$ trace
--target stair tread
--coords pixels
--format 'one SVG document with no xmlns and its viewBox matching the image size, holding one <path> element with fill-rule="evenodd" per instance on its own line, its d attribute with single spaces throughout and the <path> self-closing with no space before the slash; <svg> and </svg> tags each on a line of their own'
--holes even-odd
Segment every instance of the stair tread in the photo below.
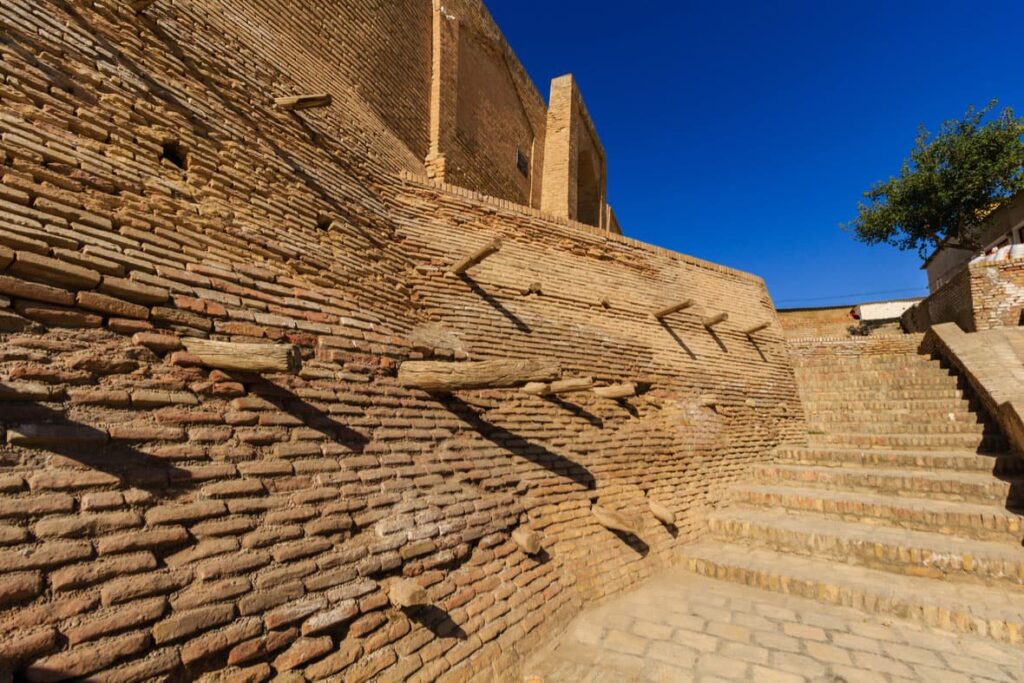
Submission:
<svg viewBox="0 0 1024 683">
<path fill-rule="evenodd" d="M 932 462 L 947 460 L 951 461 L 966 460 L 976 462 L 980 471 L 987 468 L 990 473 L 995 466 L 998 459 L 1010 457 L 1010 453 L 1003 451 L 994 452 L 969 449 L 926 450 L 846 447 L 839 445 L 823 444 L 811 446 L 789 446 L 781 447 L 776 450 L 776 456 L 784 460 L 778 464 L 800 465 L 797 463 L 787 463 L 785 459 L 803 455 L 820 460 L 822 456 L 835 456 L 838 462 L 830 467 L 842 467 L 846 469 L 856 469 L 860 467 L 839 460 L 844 457 L 857 456 L 868 458 L 893 458 L 903 460 L 911 460 L 917 458 Z M 881 463 L 876 463 L 875 467 L 881 468 Z M 905 468 L 910 465 L 898 465 Z"/>
<path fill-rule="evenodd" d="M 967 483 L 990 483 L 994 481 L 1002 481 L 1008 484 L 1024 483 L 1024 475 L 1010 476 L 995 476 L 990 473 L 974 472 L 966 472 L 958 470 L 908 470 L 897 468 L 859 467 L 836 467 L 779 463 L 757 465 L 758 468 L 780 468 L 789 471 L 812 471 L 820 473 L 834 473 L 838 470 L 860 473 L 869 476 L 879 476 L 921 478 L 929 479 L 935 481 L 957 481 Z"/>
<path fill-rule="evenodd" d="M 933 533 L 883 525 L 861 523 L 822 518 L 812 514 L 796 512 L 783 512 L 750 507 L 735 507 L 714 512 L 708 517 L 724 521 L 745 522 L 796 532 L 839 537 L 873 543 L 879 543 L 961 554 L 969 554 L 975 557 L 997 558 L 1017 562 L 1024 561 L 1024 548 L 1004 542 L 972 539 L 948 534 Z"/>
<path fill-rule="evenodd" d="M 1019 595 L 1004 588 L 981 585 L 947 582 L 891 573 L 859 566 L 734 544 L 700 541 L 682 548 L 685 557 L 742 567 L 772 575 L 789 577 L 800 581 L 819 582 L 899 600 L 905 603 L 916 603 L 926 607 L 956 608 L 983 619 L 997 618 L 1018 623 L 1024 620 L 1024 600 L 1017 599 Z"/>
<path fill-rule="evenodd" d="M 738 485 L 738 491 L 743 491 L 787 495 L 800 495 L 810 498 L 860 502 L 878 506 L 912 509 L 931 512 L 943 512 L 948 513 L 1004 516 L 1010 518 L 1024 518 L 1024 514 L 1009 510 L 994 503 L 990 505 L 924 498 L 898 497 L 853 491 L 845 491 L 794 486 L 754 485 Z"/>
</svg>

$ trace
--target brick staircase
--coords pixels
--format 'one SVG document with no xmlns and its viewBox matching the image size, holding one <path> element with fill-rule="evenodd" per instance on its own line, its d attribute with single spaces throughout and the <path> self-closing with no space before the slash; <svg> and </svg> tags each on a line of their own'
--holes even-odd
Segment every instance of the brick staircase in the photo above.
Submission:
<svg viewBox="0 0 1024 683">
<path fill-rule="evenodd" d="M 750 482 L 736 488 L 731 504 L 709 514 L 709 537 L 685 550 L 689 569 L 704 575 L 918 621 L 952 631 L 977 633 L 1008 642 L 1024 642 L 1024 464 L 1024 459 L 1009 454 L 997 428 L 974 410 L 955 377 L 934 360 L 907 352 L 868 357 L 818 356 L 797 362 L 797 378 L 809 424 L 809 446 L 780 448 L 773 462 L 755 467 Z"/>
</svg>

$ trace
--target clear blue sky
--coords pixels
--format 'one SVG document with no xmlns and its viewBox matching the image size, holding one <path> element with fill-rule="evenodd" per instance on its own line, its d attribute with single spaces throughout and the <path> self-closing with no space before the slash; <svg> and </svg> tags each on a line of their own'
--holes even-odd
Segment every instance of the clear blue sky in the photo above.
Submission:
<svg viewBox="0 0 1024 683">
<path fill-rule="evenodd" d="M 626 235 L 764 276 L 779 308 L 913 295 L 925 291 L 926 281 L 917 253 L 861 245 L 837 226 L 856 216 L 856 203 L 871 183 L 897 173 L 912 144 L 919 123 L 934 131 L 943 120 L 961 116 L 970 104 L 982 105 L 994 97 L 1024 114 L 1024 52 L 1019 35 L 1024 22 L 1024 2 L 1004 0 L 983 2 L 898 0 L 868 2 L 791 0 L 715 2 L 637 0 L 613 3 L 576 0 L 485 0 L 489 8 L 545 97 L 551 77 L 574 72 L 604 145 L 609 162 L 609 195 Z M 867 297 L 842 295 L 907 290 Z"/>
</svg>

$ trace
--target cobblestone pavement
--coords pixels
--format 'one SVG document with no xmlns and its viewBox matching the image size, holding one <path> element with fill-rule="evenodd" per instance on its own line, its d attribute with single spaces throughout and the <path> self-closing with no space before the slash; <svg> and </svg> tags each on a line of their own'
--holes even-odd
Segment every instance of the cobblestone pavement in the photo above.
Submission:
<svg viewBox="0 0 1024 683">
<path fill-rule="evenodd" d="M 917 681 L 932 683 L 956 683 L 962 681 L 1024 681 L 1024 646 L 1006 645 L 979 637 L 956 635 L 900 620 L 868 615 L 858 611 L 700 577 L 680 569 L 654 579 L 637 589 L 579 615 L 560 637 L 526 666 L 527 679 L 547 683 L 586 681 L 602 682 L 653 681 L 676 682 L 753 681 L 759 683 L 859 683 Z"/>
</svg>

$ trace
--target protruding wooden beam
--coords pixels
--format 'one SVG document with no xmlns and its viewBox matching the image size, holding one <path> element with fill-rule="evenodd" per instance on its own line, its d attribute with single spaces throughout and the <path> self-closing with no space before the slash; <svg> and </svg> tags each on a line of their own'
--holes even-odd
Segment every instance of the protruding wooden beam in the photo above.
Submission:
<svg viewBox="0 0 1024 683">
<path fill-rule="evenodd" d="M 301 368 L 301 356 L 297 346 L 289 344 L 266 344 L 223 342 L 197 338 L 185 338 L 180 341 L 189 354 L 198 357 L 204 366 L 221 370 L 263 373 L 297 373 Z"/>
<path fill-rule="evenodd" d="M 447 392 L 464 389 L 506 388 L 518 386 L 531 382 L 544 382 L 556 379 L 560 373 L 559 366 L 554 362 L 535 360 L 502 359 L 496 360 L 471 362 L 407 361 L 399 368 L 398 379 L 403 386 L 417 388 L 432 392 Z"/>
<path fill-rule="evenodd" d="M 521 292 L 524 296 L 532 294 L 541 295 L 542 293 L 542 284 L 539 282 L 532 282 L 526 287 L 521 289 Z"/>
<path fill-rule="evenodd" d="M 526 553 L 531 555 L 536 554 L 541 550 L 541 538 L 538 533 L 527 528 L 522 527 L 513 531 L 511 535 L 512 540 Z"/>
<path fill-rule="evenodd" d="M 143 11 L 157 0 L 126 0 L 126 4 L 137 14 L 141 13 Z"/>
<path fill-rule="evenodd" d="M 591 509 L 594 516 L 601 525 L 607 528 L 618 531 L 635 535 L 639 535 L 640 529 L 639 524 L 625 515 L 594 505 Z"/>
<path fill-rule="evenodd" d="M 391 604 L 397 607 L 413 607 L 425 605 L 429 602 L 428 596 L 426 590 L 419 584 L 414 581 L 407 579 L 398 579 L 393 582 L 390 587 L 388 593 L 388 597 Z"/>
<path fill-rule="evenodd" d="M 719 401 L 717 397 L 713 394 L 704 394 L 699 399 L 699 405 L 702 407 L 707 407 L 714 408 L 718 405 Z"/>
<path fill-rule="evenodd" d="M 623 383 L 593 388 L 594 395 L 604 398 L 615 399 L 624 398 L 636 395 L 636 385 L 633 383 Z"/>
<path fill-rule="evenodd" d="M 274 103 L 277 108 L 286 111 L 295 111 L 313 108 L 329 106 L 332 104 L 332 96 L 328 93 L 318 93 L 316 94 L 280 97 L 274 99 Z"/>
<path fill-rule="evenodd" d="M 765 321 L 744 330 L 744 333 L 749 336 L 761 331 L 770 327 L 771 323 L 770 321 Z"/>
<path fill-rule="evenodd" d="M 728 313 L 723 312 L 712 316 L 702 318 L 702 324 L 709 329 L 728 320 L 729 316 Z"/>
<path fill-rule="evenodd" d="M 552 382 L 548 393 L 554 395 L 588 390 L 592 388 L 594 383 L 592 377 L 582 377 L 580 378 L 573 378 Z"/>
<path fill-rule="evenodd" d="M 482 247 L 452 267 L 448 272 L 452 275 L 460 275 L 496 252 L 500 251 L 502 244 L 501 240 L 497 239 Z"/>
<path fill-rule="evenodd" d="M 522 392 L 532 395 L 543 396 L 550 393 L 550 384 L 545 382 L 530 382 L 521 387 Z"/>
<path fill-rule="evenodd" d="M 659 320 L 681 310 L 691 307 L 695 303 L 693 299 L 688 299 L 655 312 L 654 317 Z"/>
<path fill-rule="evenodd" d="M 674 513 L 667 507 L 653 500 L 648 499 L 649 509 L 656 518 L 663 523 L 669 526 L 675 526 L 676 517 Z"/>
</svg>

